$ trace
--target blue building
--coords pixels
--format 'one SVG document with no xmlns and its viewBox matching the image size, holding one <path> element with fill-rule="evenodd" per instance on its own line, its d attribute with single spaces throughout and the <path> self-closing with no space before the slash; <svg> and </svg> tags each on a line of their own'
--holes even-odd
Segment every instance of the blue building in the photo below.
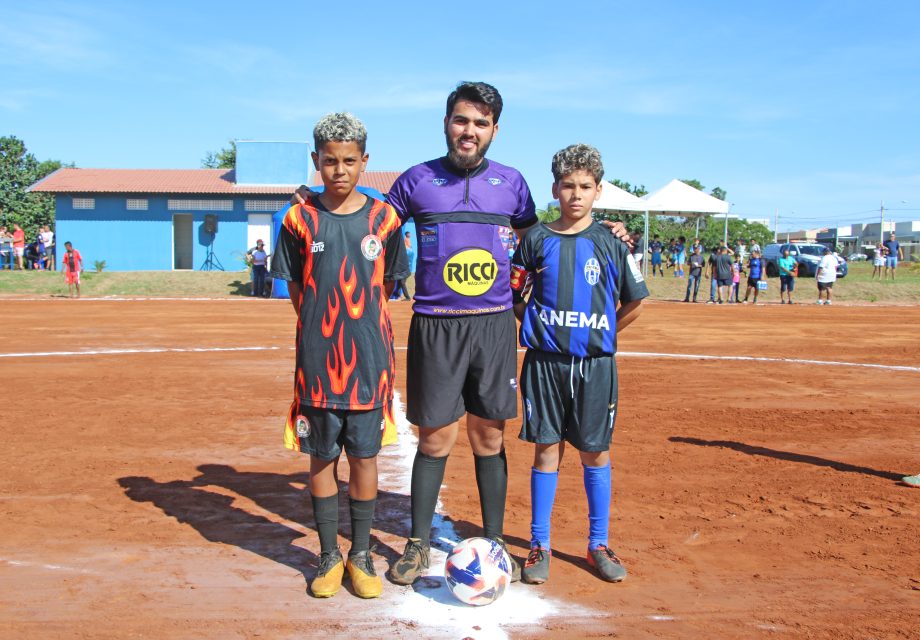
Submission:
<svg viewBox="0 0 920 640">
<path fill-rule="evenodd" d="M 207 268 L 213 264 L 228 270 L 244 269 L 243 254 L 261 238 L 272 251 L 271 217 L 273 213 L 287 206 L 289 198 L 298 185 L 307 184 L 313 171 L 308 143 L 237 141 L 236 169 L 149 170 L 62 168 L 30 187 L 30 191 L 54 194 L 56 203 L 55 237 L 57 245 L 69 240 L 80 250 L 86 265 L 105 260 L 107 270 L 124 271 L 147 270 L 187 270 Z M 362 177 L 361 184 L 386 193 L 399 172 L 367 172 Z"/>
</svg>

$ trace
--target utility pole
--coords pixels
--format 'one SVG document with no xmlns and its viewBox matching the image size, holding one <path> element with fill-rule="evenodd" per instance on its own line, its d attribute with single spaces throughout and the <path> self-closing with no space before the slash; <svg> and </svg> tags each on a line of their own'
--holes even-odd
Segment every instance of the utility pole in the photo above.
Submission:
<svg viewBox="0 0 920 640">
<path fill-rule="evenodd" d="M 884 227 L 884 204 L 883 199 L 880 204 L 880 224 L 879 239 L 879 243 L 883 243 Z"/>
<path fill-rule="evenodd" d="M 778 242 L 778 208 L 775 209 L 774 218 L 774 243 Z"/>
</svg>

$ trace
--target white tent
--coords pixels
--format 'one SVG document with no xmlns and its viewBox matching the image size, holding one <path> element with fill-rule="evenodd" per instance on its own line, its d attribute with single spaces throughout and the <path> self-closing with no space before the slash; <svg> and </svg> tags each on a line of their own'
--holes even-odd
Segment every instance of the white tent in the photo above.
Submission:
<svg viewBox="0 0 920 640">
<path fill-rule="evenodd" d="M 648 210 L 648 205 L 644 200 L 614 185 L 608 181 L 602 180 L 602 185 L 601 196 L 594 204 L 592 209 L 596 211 L 613 211 L 636 212 L 644 212 Z"/>
<path fill-rule="evenodd" d="M 643 197 L 646 209 L 651 212 L 662 213 L 668 215 L 676 215 L 685 216 L 711 214 L 728 214 L 730 203 L 719 199 L 705 193 L 679 180 L 674 179 L 662 188 Z"/>
</svg>

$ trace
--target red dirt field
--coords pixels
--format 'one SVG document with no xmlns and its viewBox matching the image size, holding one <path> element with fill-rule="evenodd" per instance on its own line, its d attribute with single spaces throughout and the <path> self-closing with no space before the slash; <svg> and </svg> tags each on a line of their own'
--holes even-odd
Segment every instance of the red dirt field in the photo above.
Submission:
<svg viewBox="0 0 920 640">
<path fill-rule="evenodd" d="M 710 306 L 648 302 L 640 319 L 620 336 L 620 406 L 613 446 L 614 486 L 611 542 L 631 574 L 616 586 L 596 579 L 584 560 L 587 511 L 577 457 L 569 451 L 562 467 L 553 524 L 554 557 L 550 582 L 540 587 L 515 584 L 499 603 L 480 609 L 453 606 L 436 576 L 405 589 L 386 582 L 382 599 L 362 602 L 346 589 L 329 601 L 310 598 L 305 588 L 315 569 L 317 543 L 306 487 L 306 459 L 281 448 L 281 422 L 290 399 L 294 313 L 283 301 L 2 300 L 5 339 L 0 359 L 4 446 L 0 459 L 0 638 L 421 638 L 566 637 L 681 638 L 920 638 L 920 491 L 898 484 L 899 477 L 920 471 L 920 307 Z M 407 531 L 411 436 L 403 435 L 402 446 L 384 454 L 376 530 L 379 573 L 398 555 Z M 449 461 L 442 511 L 461 538 L 478 533 L 479 511 L 469 446 L 462 438 Z M 528 536 L 530 446 L 518 441 L 519 419 L 506 427 L 510 477 L 506 532 L 513 554 L 524 555 Z M 404 347 L 411 307 L 393 304 L 398 344 Z M 763 357 L 768 360 L 672 358 L 660 354 Z M 837 365 L 801 363 L 796 359 L 834 361 Z M 401 378 L 406 352 L 398 351 Z"/>
</svg>

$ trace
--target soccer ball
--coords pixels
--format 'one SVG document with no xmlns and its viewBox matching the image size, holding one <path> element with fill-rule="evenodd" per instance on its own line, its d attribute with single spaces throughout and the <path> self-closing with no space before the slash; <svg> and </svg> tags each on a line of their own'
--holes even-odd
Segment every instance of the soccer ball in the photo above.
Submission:
<svg viewBox="0 0 920 640">
<path fill-rule="evenodd" d="M 489 604 L 500 598 L 511 581 L 511 560 L 501 545 L 493 540 L 480 537 L 474 537 L 462 541 L 455 546 L 448 555 L 445 564 L 445 579 L 450 590 L 457 599 L 468 605 L 480 606 Z"/>
</svg>

